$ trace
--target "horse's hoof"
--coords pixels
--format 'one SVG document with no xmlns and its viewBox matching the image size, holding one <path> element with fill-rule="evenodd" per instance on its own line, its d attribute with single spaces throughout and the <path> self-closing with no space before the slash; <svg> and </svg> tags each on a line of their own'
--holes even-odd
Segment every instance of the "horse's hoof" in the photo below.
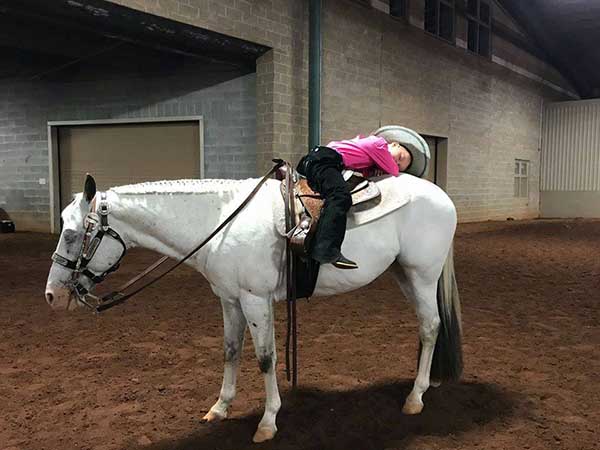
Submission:
<svg viewBox="0 0 600 450">
<path fill-rule="evenodd" d="M 443 383 L 439 380 L 430 380 L 430 386 L 436 388 L 437 388 Z"/>
<path fill-rule="evenodd" d="M 200 420 L 204 423 L 211 422 L 217 422 L 226 419 L 227 415 L 226 413 L 224 414 L 220 414 L 211 410 Z"/>
<path fill-rule="evenodd" d="M 413 415 L 420 414 L 422 411 L 424 406 L 422 402 L 421 403 L 411 402 L 406 402 L 402 410 L 403 414 L 408 415 Z"/>
<path fill-rule="evenodd" d="M 269 440 L 273 439 L 276 433 L 276 428 L 259 427 L 256 432 L 253 438 L 253 442 L 256 443 L 260 443 Z"/>
</svg>

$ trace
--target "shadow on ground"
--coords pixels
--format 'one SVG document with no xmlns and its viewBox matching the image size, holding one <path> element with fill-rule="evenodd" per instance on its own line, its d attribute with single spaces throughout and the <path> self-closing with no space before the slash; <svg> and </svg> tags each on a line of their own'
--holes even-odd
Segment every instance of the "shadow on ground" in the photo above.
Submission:
<svg viewBox="0 0 600 450">
<path fill-rule="evenodd" d="M 515 414 L 517 408 L 516 395 L 491 384 L 469 383 L 453 384 L 430 390 L 425 396 L 425 408 L 422 414 L 417 416 L 406 416 L 401 413 L 402 404 L 412 386 L 411 380 L 398 383 L 381 384 L 348 391 L 325 391 L 301 388 L 296 392 L 288 392 L 282 399 L 283 405 L 278 417 L 279 432 L 273 441 L 258 445 L 250 441 L 263 411 L 213 424 L 198 424 L 198 429 L 191 436 L 168 439 L 138 449 L 151 450 L 252 449 L 359 449 L 364 450 L 403 449 L 423 436 L 444 436 L 461 434 L 493 421 L 506 420 Z"/>
</svg>

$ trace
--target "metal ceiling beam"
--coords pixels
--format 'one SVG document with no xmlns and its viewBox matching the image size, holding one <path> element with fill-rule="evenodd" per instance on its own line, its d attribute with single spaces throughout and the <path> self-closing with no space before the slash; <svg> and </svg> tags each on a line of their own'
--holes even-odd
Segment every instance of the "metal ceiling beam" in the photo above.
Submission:
<svg viewBox="0 0 600 450">
<path fill-rule="evenodd" d="M 592 90 L 584 75 L 579 72 L 568 56 L 563 56 L 569 53 L 568 49 L 563 49 L 562 44 L 553 38 L 551 31 L 544 27 L 544 22 L 540 20 L 539 13 L 539 5 L 536 12 L 536 1 L 523 2 L 519 0 L 498 0 L 502 6 L 523 29 L 527 31 L 530 36 L 535 42 L 548 56 L 548 62 L 556 68 L 575 88 L 581 97 L 587 97 L 592 94 Z"/>
<path fill-rule="evenodd" d="M 3 46 L 35 53 L 72 58 L 84 57 L 102 47 L 115 42 L 115 40 L 103 36 L 77 32 L 76 37 L 72 29 L 49 27 L 42 22 L 30 20 L 20 20 L 16 16 L 0 13 L 0 41 Z"/>
<path fill-rule="evenodd" d="M 239 67 L 254 70 L 256 58 L 268 51 L 268 47 L 168 19 L 149 14 L 102 0 L 80 0 L 76 2 L 65 0 L 20 0 L 16 2 L 0 2 L 0 15 L 8 14 L 37 23 L 42 22 L 58 28 L 77 30 L 85 35 L 91 34 L 190 57 L 207 61 L 226 62 Z"/>
</svg>

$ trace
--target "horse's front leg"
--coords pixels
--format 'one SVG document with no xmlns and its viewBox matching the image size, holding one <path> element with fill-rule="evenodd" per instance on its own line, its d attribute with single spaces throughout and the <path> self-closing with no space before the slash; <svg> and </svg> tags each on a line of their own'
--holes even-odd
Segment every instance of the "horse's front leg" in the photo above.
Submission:
<svg viewBox="0 0 600 450">
<path fill-rule="evenodd" d="M 220 298 L 223 311 L 224 333 L 224 372 L 222 385 L 219 397 L 217 401 L 203 418 L 204 421 L 213 421 L 225 419 L 227 416 L 228 408 L 236 395 L 236 381 L 240 358 L 243 347 L 244 337 L 246 326 L 246 320 L 243 313 L 238 299 L 228 299 Z"/>
<path fill-rule="evenodd" d="M 246 292 L 240 299 L 242 309 L 251 332 L 260 369 L 264 376 L 266 395 L 265 411 L 253 438 L 253 442 L 262 442 L 273 438 L 277 432 L 276 421 L 276 416 L 281 406 L 281 402 L 276 377 L 276 366 L 277 358 L 275 346 L 273 305 L 271 300 L 259 297 Z"/>
</svg>

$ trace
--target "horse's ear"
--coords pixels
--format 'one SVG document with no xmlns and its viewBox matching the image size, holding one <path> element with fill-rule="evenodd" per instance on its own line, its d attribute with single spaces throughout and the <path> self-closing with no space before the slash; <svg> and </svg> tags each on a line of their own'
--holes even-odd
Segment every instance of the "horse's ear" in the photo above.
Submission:
<svg viewBox="0 0 600 450">
<path fill-rule="evenodd" d="M 84 196 L 87 202 L 90 203 L 94 197 L 96 193 L 96 183 L 93 177 L 88 173 L 86 176 L 84 187 Z"/>
</svg>

